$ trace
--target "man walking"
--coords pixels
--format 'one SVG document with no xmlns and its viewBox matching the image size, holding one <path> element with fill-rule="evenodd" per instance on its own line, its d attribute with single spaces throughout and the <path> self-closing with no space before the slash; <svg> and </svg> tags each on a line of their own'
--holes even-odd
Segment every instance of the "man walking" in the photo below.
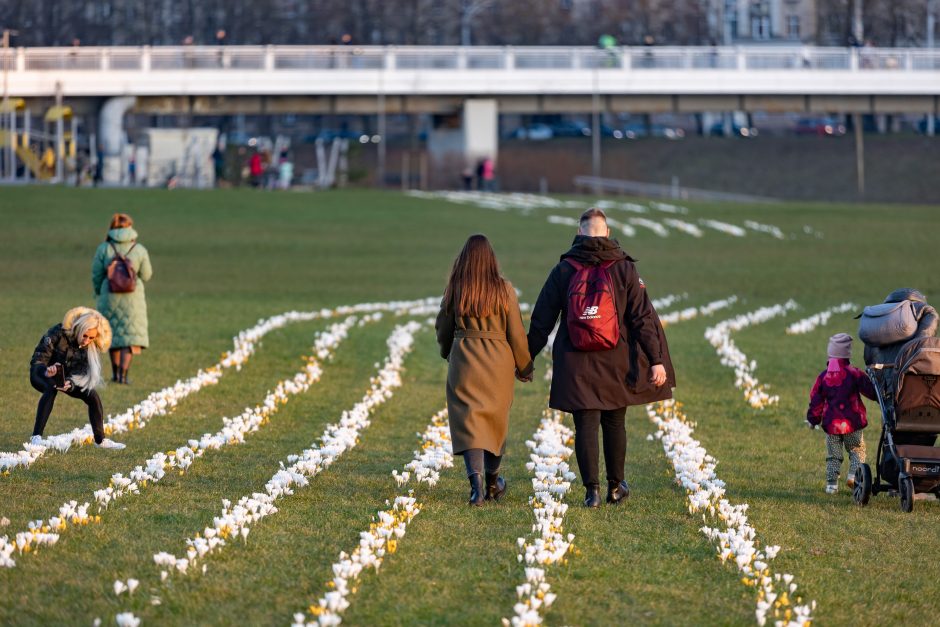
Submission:
<svg viewBox="0 0 940 627">
<path fill-rule="evenodd" d="M 671 398 L 675 377 L 663 329 L 632 259 L 610 235 L 605 213 L 592 207 L 582 214 L 573 244 L 549 274 L 534 308 L 528 338 L 530 354 L 535 356 L 544 348 L 560 314 L 562 318 L 552 350 L 553 372 L 549 406 L 573 414 L 576 429 L 575 446 L 579 470 L 586 490 L 584 506 L 600 507 L 598 456 L 598 428 L 602 428 L 608 488 L 606 501 L 616 505 L 629 495 L 629 487 L 624 478 L 626 446 L 625 415 L 627 407 Z"/>
</svg>

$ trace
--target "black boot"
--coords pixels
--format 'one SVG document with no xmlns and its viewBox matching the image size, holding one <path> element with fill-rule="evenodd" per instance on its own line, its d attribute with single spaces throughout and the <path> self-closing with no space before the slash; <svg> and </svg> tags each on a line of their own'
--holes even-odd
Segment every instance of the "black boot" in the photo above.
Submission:
<svg viewBox="0 0 940 627">
<path fill-rule="evenodd" d="M 472 506 L 482 506 L 484 502 L 484 490 L 483 479 L 479 473 L 473 473 L 468 477 L 471 488 L 468 504 Z"/>
<path fill-rule="evenodd" d="M 586 495 L 584 501 L 584 506 L 591 508 L 599 508 L 601 504 L 598 485 L 590 485 L 586 487 Z"/>
<path fill-rule="evenodd" d="M 630 490 L 627 482 L 624 480 L 619 482 L 613 481 L 608 481 L 608 488 L 606 500 L 607 503 L 616 505 L 630 496 Z"/>
<path fill-rule="evenodd" d="M 491 474 L 487 472 L 485 476 L 486 484 L 486 491 L 485 500 L 490 501 L 488 500 L 498 501 L 502 497 L 506 490 L 506 481 L 497 473 Z"/>
</svg>

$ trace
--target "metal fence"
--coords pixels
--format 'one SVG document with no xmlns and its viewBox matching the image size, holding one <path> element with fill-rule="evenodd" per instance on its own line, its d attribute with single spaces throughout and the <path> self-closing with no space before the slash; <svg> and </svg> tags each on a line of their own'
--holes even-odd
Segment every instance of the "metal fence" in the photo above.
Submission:
<svg viewBox="0 0 940 627">
<path fill-rule="evenodd" d="M 548 71 L 571 70 L 624 71 L 660 70 L 761 71 L 813 70 L 850 71 L 940 71 L 940 49 L 896 48 L 835 48 L 804 46 L 662 47 L 653 46 L 616 48 L 604 50 L 584 47 L 422 47 L 290 46 L 192 46 L 146 47 L 95 47 L 23 48 L 0 52 L 0 65 L 10 71 L 152 71 L 209 70 L 305 71 L 312 70 L 491 70 Z"/>
</svg>

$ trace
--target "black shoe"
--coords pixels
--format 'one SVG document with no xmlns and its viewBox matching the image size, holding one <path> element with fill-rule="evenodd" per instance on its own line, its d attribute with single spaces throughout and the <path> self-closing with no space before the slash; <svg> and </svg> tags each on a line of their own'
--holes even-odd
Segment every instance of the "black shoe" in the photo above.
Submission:
<svg viewBox="0 0 940 627">
<path fill-rule="evenodd" d="M 489 500 L 498 501 L 502 497 L 506 490 L 506 481 L 496 473 L 494 474 L 486 473 L 485 477 L 486 483 L 486 491 L 484 500 L 491 501 Z"/>
<path fill-rule="evenodd" d="M 468 504 L 472 506 L 482 506 L 484 502 L 484 490 L 483 479 L 479 473 L 474 473 L 468 477 L 471 488 Z"/>
<path fill-rule="evenodd" d="M 601 504 L 598 485 L 590 485 L 586 487 L 586 495 L 584 501 L 584 506 L 591 508 L 599 508 Z"/>
<path fill-rule="evenodd" d="M 606 500 L 607 503 L 616 505 L 630 496 L 630 491 L 629 487 L 626 481 L 624 480 L 619 482 L 612 481 L 608 481 L 608 488 Z"/>
</svg>

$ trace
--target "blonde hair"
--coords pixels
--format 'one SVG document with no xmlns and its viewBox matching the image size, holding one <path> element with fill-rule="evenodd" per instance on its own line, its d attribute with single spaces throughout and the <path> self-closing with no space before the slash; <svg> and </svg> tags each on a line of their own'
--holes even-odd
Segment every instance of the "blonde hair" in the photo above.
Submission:
<svg viewBox="0 0 940 627">
<path fill-rule="evenodd" d="M 87 372 L 72 374 L 69 378 L 75 386 L 85 391 L 95 388 L 102 384 L 100 353 L 107 351 L 110 346 L 112 334 L 110 324 L 106 318 L 96 310 L 83 307 L 79 307 L 69 310 L 63 320 L 63 328 L 72 339 L 80 342 L 85 333 L 93 329 L 98 330 L 98 335 L 85 349 L 88 366 Z"/>
</svg>

